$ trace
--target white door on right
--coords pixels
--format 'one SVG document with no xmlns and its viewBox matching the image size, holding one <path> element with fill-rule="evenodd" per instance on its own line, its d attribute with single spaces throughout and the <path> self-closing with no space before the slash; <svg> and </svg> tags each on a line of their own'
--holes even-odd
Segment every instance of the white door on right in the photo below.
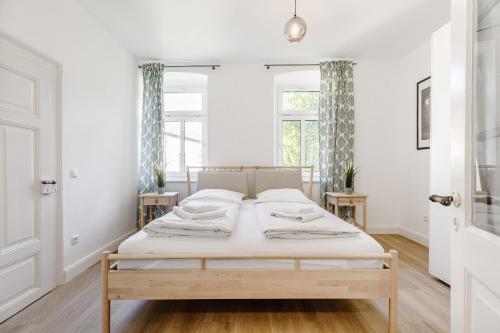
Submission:
<svg viewBox="0 0 500 333">
<path fill-rule="evenodd" d="M 452 68 L 451 91 L 452 95 L 451 112 L 451 177 L 450 186 L 453 191 L 460 193 L 462 199 L 459 207 L 451 207 L 454 225 L 451 238 L 451 332 L 460 332 L 496 333 L 500 332 L 500 0 L 452 0 Z"/>
</svg>

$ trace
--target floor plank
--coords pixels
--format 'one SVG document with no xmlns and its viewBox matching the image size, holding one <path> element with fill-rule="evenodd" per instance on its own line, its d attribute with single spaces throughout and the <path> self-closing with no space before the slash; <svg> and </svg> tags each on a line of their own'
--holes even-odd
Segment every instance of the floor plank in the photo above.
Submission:
<svg viewBox="0 0 500 333">
<path fill-rule="evenodd" d="M 220 300 L 212 301 L 195 301 L 126 301 L 112 302 L 112 332 L 236 332 L 241 333 L 314 332 L 387 332 L 387 301 L 383 300 Z M 375 235 L 374 237 L 386 249 L 399 249 L 400 264 L 399 277 L 399 332 L 449 332 L 449 301 L 450 291 L 448 286 L 427 274 L 428 260 L 428 249 L 399 235 Z M 58 288 L 0 325 L 0 332 L 35 332 L 39 333 L 66 332 L 100 332 L 100 265 L 95 265 L 72 281 Z"/>
</svg>

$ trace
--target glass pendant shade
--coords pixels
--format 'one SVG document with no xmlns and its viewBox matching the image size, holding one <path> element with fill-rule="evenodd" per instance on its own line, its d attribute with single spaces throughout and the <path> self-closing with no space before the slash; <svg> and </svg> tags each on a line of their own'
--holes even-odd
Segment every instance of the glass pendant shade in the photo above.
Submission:
<svg viewBox="0 0 500 333">
<path fill-rule="evenodd" d="M 300 42 L 304 37 L 307 31 L 307 26 L 305 21 L 301 17 L 295 16 L 288 20 L 285 26 L 285 29 L 284 34 L 287 40 L 292 43 Z"/>
</svg>

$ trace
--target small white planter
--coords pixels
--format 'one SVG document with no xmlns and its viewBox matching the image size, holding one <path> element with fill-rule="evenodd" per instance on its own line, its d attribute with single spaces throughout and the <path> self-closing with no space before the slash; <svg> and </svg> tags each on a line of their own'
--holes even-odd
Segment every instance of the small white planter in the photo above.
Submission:
<svg viewBox="0 0 500 333">
<path fill-rule="evenodd" d="M 347 188 L 347 186 L 344 190 L 344 193 L 347 194 L 351 194 L 353 193 L 353 189 L 351 188 Z"/>
<path fill-rule="evenodd" d="M 157 190 L 158 194 L 164 194 L 165 192 L 165 187 L 158 187 Z"/>
</svg>

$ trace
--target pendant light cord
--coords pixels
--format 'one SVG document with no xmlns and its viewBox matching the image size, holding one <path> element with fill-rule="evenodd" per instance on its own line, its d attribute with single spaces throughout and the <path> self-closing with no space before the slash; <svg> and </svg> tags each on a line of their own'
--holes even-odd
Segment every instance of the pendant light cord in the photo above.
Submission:
<svg viewBox="0 0 500 333">
<path fill-rule="evenodd" d="M 298 1 L 295 0 L 294 3 L 294 17 L 296 17 L 296 2 Z"/>
</svg>

